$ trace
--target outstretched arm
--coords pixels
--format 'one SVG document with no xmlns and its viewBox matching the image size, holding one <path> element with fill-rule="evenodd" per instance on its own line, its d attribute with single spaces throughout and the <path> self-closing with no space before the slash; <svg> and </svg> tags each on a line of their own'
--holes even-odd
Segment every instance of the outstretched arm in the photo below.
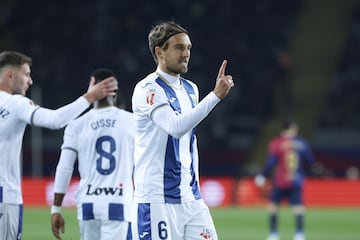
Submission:
<svg viewBox="0 0 360 240">
<path fill-rule="evenodd" d="M 58 129 L 63 127 L 79 115 L 88 108 L 90 104 L 97 100 L 101 99 L 107 96 L 114 96 L 117 89 L 117 81 L 113 77 L 109 77 L 109 78 L 95 85 L 95 81 L 93 78 L 91 79 L 87 93 L 86 93 L 73 102 L 55 110 L 39 107 L 32 113 L 30 123 L 34 125 L 48 128 L 53 129 Z"/>
<path fill-rule="evenodd" d="M 214 90 L 207 95 L 202 101 L 190 111 L 186 113 L 182 114 L 176 115 L 169 105 L 164 105 L 154 111 L 152 118 L 154 122 L 162 128 L 168 133 L 174 137 L 179 138 L 184 134 L 190 130 L 195 127 L 205 118 L 221 99 L 225 98 L 226 96 L 234 85 L 231 75 L 225 75 L 225 69 L 228 61 L 224 60 L 219 70 Z"/>
<path fill-rule="evenodd" d="M 197 126 L 210 112 L 216 105 L 220 100 L 212 91 L 201 102 L 188 112 L 182 114 L 176 115 L 169 105 L 164 105 L 156 110 L 154 111 L 152 119 L 158 125 L 167 132 L 167 133 L 176 138 L 180 138 L 182 136 L 187 132 Z"/>
</svg>

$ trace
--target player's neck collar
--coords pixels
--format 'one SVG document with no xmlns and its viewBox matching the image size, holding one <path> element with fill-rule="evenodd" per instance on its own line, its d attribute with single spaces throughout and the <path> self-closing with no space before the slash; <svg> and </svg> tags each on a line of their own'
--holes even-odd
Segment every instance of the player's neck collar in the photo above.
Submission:
<svg viewBox="0 0 360 240">
<path fill-rule="evenodd" d="M 173 76 L 169 74 L 164 72 L 158 68 L 156 71 L 156 74 L 167 84 L 173 88 L 179 90 L 183 89 L 183 85 L 181 80 L 180 77 Z"/>
</svg>

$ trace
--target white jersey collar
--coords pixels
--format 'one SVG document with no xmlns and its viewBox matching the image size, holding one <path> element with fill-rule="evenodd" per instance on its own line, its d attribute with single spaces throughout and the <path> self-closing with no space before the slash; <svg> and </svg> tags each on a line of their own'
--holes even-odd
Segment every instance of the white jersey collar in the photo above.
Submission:
<svg viewBox="0 0 360 240">
<path fill-rule="evenodd" d="M 182 86 L 182 84 L 179 77 L 174 76 L 167 73 L 166 73 L 159 68 L 157 68 L 156 72 L 159 77 L 163 80 L 169 85 L 176 88 L 181 88 Z"/>
</svg>

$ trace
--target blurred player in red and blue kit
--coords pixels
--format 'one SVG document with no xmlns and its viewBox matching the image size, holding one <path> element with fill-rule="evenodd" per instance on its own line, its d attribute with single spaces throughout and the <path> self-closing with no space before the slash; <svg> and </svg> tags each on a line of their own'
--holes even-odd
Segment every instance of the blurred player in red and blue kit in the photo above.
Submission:
<svg viewBox="0 0 360 240">
<path fill-rule="evenodd" d="M 255 184 L 262 187 L 265 183 L 266 179 L 272 172 L 273 168 L 274 170 L 272 186 L 272 190 L 270 195 L 269 212 L 270 213 L 269 217 L 270 233 L 267 240 L 279 240 L 280 238 L 278 232 L 278 207 L 283 199 L 287 199 L 293 210 L 295 216 L 296 232 L 295 230 L 294 240 L 305 240 L 304 227 L 304 209 L 302 196 L 305 173 L 305 167 L 310 165 L 314 160 L 313 155 L 308 143 L 302 138 L 298 136 L 298 126 L 296 122 L 287 119 L 283 124 L 281 134 L 270 141 L 268 149 L 269 153 L 263 171 L 255 177 Z"/>
</svg>

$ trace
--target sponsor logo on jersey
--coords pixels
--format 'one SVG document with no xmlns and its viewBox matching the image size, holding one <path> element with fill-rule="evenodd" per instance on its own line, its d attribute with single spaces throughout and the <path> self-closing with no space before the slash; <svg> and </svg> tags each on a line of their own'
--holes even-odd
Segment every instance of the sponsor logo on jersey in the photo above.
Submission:
<svg viewBox="0 0 360 240">
<path fill-rule="evenodd" d="M 10 113 L 8 110 L 2 107 L 0 107 L 0 114 L 1 118 L 5 119 Z"/>
<path fill-rule="evenodd" d="M 87 190 L 86 195 L 97 195 L 95 196 L 104 195 L 113 195 L 122 196 L 123 194 L 123 189 L 121 184 L 120 187 L 94 187 L 90 184 L 88 184 L 88 186 Z"/>
</svg>

